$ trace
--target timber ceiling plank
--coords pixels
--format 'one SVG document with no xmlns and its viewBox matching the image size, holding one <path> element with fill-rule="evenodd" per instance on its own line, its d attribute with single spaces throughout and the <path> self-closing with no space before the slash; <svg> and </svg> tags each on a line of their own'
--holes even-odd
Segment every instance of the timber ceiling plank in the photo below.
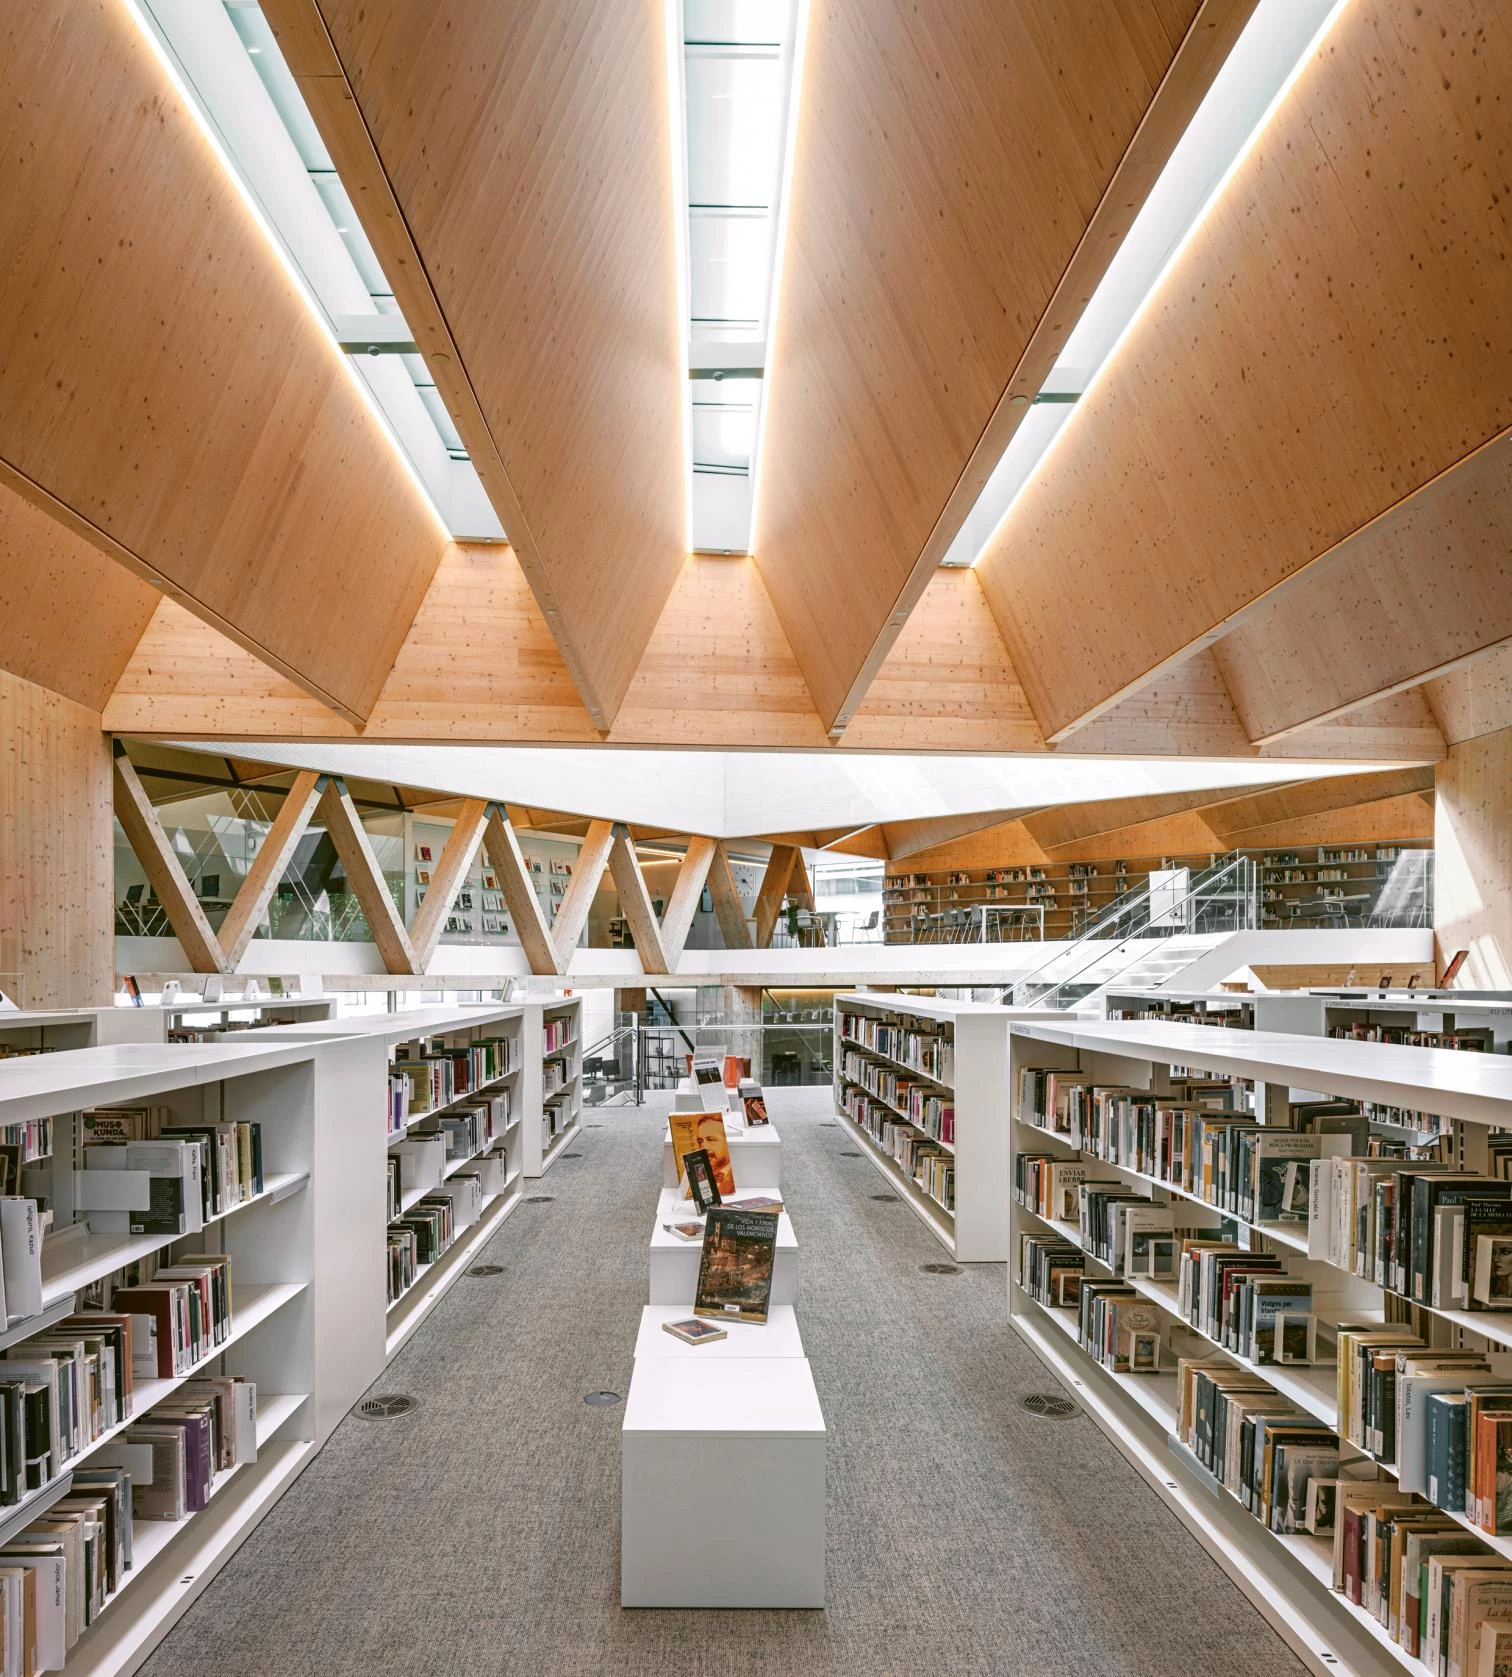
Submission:
<svg viewBox="0 0 1512 1677">
<path fill-rule="evenodd" d="M 1435 774 L 1431 767 L 1415 767 L 1399 770 L 1332 777 L 1246 792 L 1203 808 L 1204 820 L 1222 837 L 1245 830 L 1356 807 L 1415 793 L 1432 792 Z"/>
<path fill-rule="evenodd" d="M 995 0 L 926 7 L 903 0 L 830 0 L 811 16 L 755 532 L 757 559 L 827 730 L 847 722 L 1049 369 L 1159 171 L 1253 8 L 1253 0 L 1096 0 L 1074 8 Z"/>
<path fill-rule="evenodd" d="M 0 481 L 357 723 L 369 712 L 440 558 L 445 533 L 400 461 L 335 345 L 318 326 L 126 8 L 114 0 L 41 0 L 6 10 L 0 28 L 0 107 L 7 112 L 0 170 L 0 394 Z M 81 590 L 79 610 L 95 609 Z"/>
<path fill-rule="evenodd" d="M 611 724 L 686 552 L 681 356 L 666 48 L 662 8 L 624 0 L 395 0 L 268 0 L 265 9 L 443 395 L 598 728 Z"/>
<path fill-rule="evenodd" d="M 1267 744 L 1368 701 L 1417 685 L 1512 638 L 1512 447 L 1504 444 L 1486 448 L 1316 563 L 1256 605 L 1213 649 L 1246 731 L 1255 742 Z"/>
<path fill-rule="evenodd" d="M 1415 517 L 1412 497 L 1504 434 L 1512 423 L 1512 337 L 1502 330 L 1512 266 L 1512 207 L 1504 187 L 1512 164 L 1512 113 L 1504 94 L 1512 68 L 1512 19 L 1469 0 L 1414 7 L 1387 0 L 1352 0 L 1093 391 L 1089 393 L 976 569 L 1046 736 L 1057 741 L 1237 622 L 1258 600 L 1375 522 Z M 1285 671 L 1289 647 L 1272 643 L 1268 655 Z M 1353 588 L 1334 589 L 1339 609 L 1351 609 Z"/>
<path fill-rule="evenodd" d="M 1512 645 L 1503 644 L 1488 654 L 1424 685 L 1424 696 L 1449 745 L 1512 726 Z"/>
<path fill-rule="evenodd" d="M 100 712 L 127 666 L 160 598 L 157 591 L 0 483 L 0 668 Z"/>
</svg>

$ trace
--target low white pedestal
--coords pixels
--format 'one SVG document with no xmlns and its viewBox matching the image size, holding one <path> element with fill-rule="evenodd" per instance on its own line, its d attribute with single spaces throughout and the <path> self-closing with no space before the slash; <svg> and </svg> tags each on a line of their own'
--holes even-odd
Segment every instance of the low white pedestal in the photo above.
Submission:
<svg viewBox="0 0 1512 1677">
<path fill-rule="evenodd" d="M 781 1140 L 774 1127 L 770 1125 L 728 1134 L 730 1155 L 738 1194 L 780 1194 L 781 1170 Z M 664 1134 L 663 1165 L 663 1188 L 676 1188 L 678 1179 L 670 1126 Z"/>
<path fill-rule="evenodd" d="M 665 1357 L 689 1361 L 755 1357 L 800 1357 L 804 1355 L 794 1309 L 790 1306 L 771 1307 L 766 1325 L 735 1322 L 719 1323 L 727 1328 L 727 1338 L 702 1345 L 692 1346 L 663 1331 L 662 1323 L 685 1319 L 695 1315 L 690 1302 L 677 1305 L 652 1305 L 644 1308 L 634 1353 L 636 1358 Z M 703 1319 L 716 1320 L 712 1315 Z"/>
<path fill-rule="evenodd" d="M 700 1220 L 690 1200 L 683 1200 L 675 1187 L 661 1191 L 650 1245 L 648 1302 L 653 1305 L 686 1305 L 695 1297 L 702 1246 L 697 1242 L 688 1242 L 666 1231 L 665 1223 Z M 770 1304 L 792 1306 L 796 1301 L 798 1274 L 798 1246 L 789 1216 L 784 1212 L 780 1214 Z"/>
<path fill-rule="evenodd" d="M 782 1356 L 713 1358 L 714 1345 L 680 1358 L 638 1357 L 625 1408 L 622 1435 L 621 1601 L 624 1607 L 701 1608 L 823 1608 L 825 1595 L 825 1426 L 807 1358 Z"/>
</svg>

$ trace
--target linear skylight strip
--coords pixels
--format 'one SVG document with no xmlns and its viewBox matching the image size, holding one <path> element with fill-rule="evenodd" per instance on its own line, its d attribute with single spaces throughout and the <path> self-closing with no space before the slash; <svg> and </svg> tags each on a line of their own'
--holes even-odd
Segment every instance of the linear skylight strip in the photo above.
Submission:
<svg viewBox="0 0 1512 1677">
<path fill-rule="evenodd" d="M 668 132 L 672 173 L 672 217 L 674 233 L 677 296 L 676 339 L 678 347 L 679 409 L 681 416 L 682 473 L 684 512 L 684 553 L 694 551 L 693 451 L 692 420 L 686 395 L 689 385 L 689 338 L 690 294 L 688 204 L 686 98 L 681 0 L 664 0 L 664 33 L 667 80 Z"/>
<path fill-rule="evenodd" d="M 1053 429 L 1035 458 L 1024 464 L 1024 474 L 989 534 L 968 562 L 974 564 L 999 540 L 1018 503 L 1046 467 L 1062 437 L 1074 426 L 1077 410 L 1092 395 L 1117 360 L 1118 355 L 1209 216 L 1327 38 L 1349 0 L 1335 0 L 1218 179 L 1205 196 L 1103 356 L 1089 374 L 1076 407 L 1070 408 L 1066 421 Z M 1223 72 L 1240 57 L 1249 30 L 1264 27 L 1275 8 L 1295 5 L 1296 0 L 1268 0 L 1254 15 L 1194 116 L 1192 127 L 1226 98 Z M 1102 295 L 1107 276 L 1086 306 L 1089 314 L 1107 300 Z"/>
<path fill-rule="evenodd" d="M 379 427 L 405 474 L 416 488 L 444 539 L 452 539 L 446 520 L 375 395 L 337 343 L 328 316 L 258 199 L 237 167 L 218 130 L 141 0 L 118 0 L 148 46 L 224 174 L 317 327 L 329 351 Z"/>
</svg>

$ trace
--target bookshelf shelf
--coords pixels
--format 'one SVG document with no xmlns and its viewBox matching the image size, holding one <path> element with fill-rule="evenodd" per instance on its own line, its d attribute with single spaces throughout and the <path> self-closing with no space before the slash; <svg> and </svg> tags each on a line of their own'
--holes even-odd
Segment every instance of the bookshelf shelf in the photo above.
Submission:
<svg viewBox="0 0 1512 1677">
<path fill-rule="evenodd" d="M 1002 1262 L 1008 1251 L 1007 1173 L 1009 1149 L 1007 1115 L 1000 1096 L 1007 1071 L 1007 1031 L 1012 1012 L 1001 1008 L 906 995 L 857 993 L 835 999 L 834 1102 L 840 1124 L 863 1143 L 863 1152 L 958 1262 Z M 940 1140 L 899 1102 L 874 1093 L 845 1072 L 845 1055 L 859 1052 L 869 1062 L 897 1074 L 904 1086 L 916 1082 L 923 1098 L 943 1103 L 937 1122 L 947 1139 Z M 915 1169 L 908 1169 L 858 1115 L 874 1108 L 883 1127 L 900 1127 L 917 1147 Z"/>
<path fill-rule="evenodd" d="M 1115 1374 L 1081 1345 L 1076 1310 L 1052 1308 L 1021 1283 L 1024 1239 L 1048 1236 L 1082 1251 L 1088 1278 L 1113 1280 L 1161 1309 L 1166 1356 L 1221 1360 L 1335 1432 L 1340 1465 L 1329 1473 L 1396 1493 L 1399 1467 L 1340 1432 L 1341 1367 L 1336 1360 L 1304 1365 L 1256 1363 L 1189 1323 L 1174 1283 L 1120 1273 L 1123 1266 L 1095 1257 L 1076 1222 L 1044 1216 L 1014 1191 L 1010 1212 L 1014 1236 L 1009 1281 L 1010 1322 L 1081 1398 L 1089 1412 L 1203 1539 L 1314 1671 L 1379 1672 L 1387 1662 L 1424 1670 L 1364 1608 L 1334 1590 L 1334 1539 L 1271 1531 L 1207 1470 L 1180 1436 L 1178 1384 L 1162 1375 Z M 1012 1182 L 1020 1152 L 1077 1157 L 1076 1143 L 1018 1111 L 1022 1067 L 1057 1067 L 1079 1083 L 1173 1092 L 1174 1069 L 1252 1081 L 1257 1112 L 1284 1123 L 1287 1100 L 1335 1096 L 1438 1114 L 1448 1125 L 1457 1169 L 1484 1169 L 1489 1128 L 1512 1128 L 1512 1069 L 1505 1057 L 1453 1049 L 1212 1028 L 1155 1020 L 1018 1022 L 1012 1032 L 1009 1087 L 1014 1099 Z M 1087 1152 L 1087 1179 L 1124 1182 L 1155 1200 L 1167 1195 L 1178 1233 L 1228 1239 L 1239 1256 L 1278 1250 L 1286 1272 L 1312 1285 L 1311 1307 L 1326 1341 L 1338 1323 L 1403 1326 L 1433 1349 L 1512 1350 L 1512 1319 L 1496 1313 L 1421 1305 L 1319 1254 L 1319 1228 L 1249 1223 L 1185 1188 Z M 1422 1508 L 1474 1535 L 1491 1557 L 1512 1561 L 1512 1537 L 1487 1533 L 1461 1508 L 1435 1506 L 1423 1497 Z M 1162 1455 L 1179 1466 L 1160 1477 Z M 1180 1207 L 1205 1214 L 1197 1224 Z"/>
<path fill-rule="evenodd" d="M 568 1137 L 576 1134 L 582 1108 L 582 996 L 572 995 L 526 999 L 526 1040 L 534 1045 L 526 1054 L 524 1115 L 527 1119 L 523 1141 L 524 1172 L 527 1177 L 541 1177 L 560 1154 Z"/>
</svg>

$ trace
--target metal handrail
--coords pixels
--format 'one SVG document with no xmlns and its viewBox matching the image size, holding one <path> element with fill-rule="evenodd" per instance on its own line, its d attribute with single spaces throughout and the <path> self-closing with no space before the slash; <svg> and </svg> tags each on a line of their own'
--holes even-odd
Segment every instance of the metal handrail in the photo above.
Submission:
<svg viewBox="0 0 1512 1677">
<path fill-rule="evenodd" d="M 1075 983 L 1092 967 L 1108 959 L 1150 930 L 1149 906 L 1154 892 L 1147 886 L 1131 898 L 1111 906 L 1074 941 L 1006 990 L 1005 994 L 1016 1006 L 1049 1008 L 1068 986 Z M 1244 922 L 1250 929 L 1259 925 L 1258 885 L 1254 861 L 1234 851 L 1198 876 L 1181 897 L 1162 905 L 1161 915 L 1175 914 L 1196 899 L 1212 896 L 1214 889 L 1236 874 L 1244 879 Z M 1143 907 L 1145 911 L 1144 923 L 1114 940 L 1111 948 L 1088 953 L 1088 960 L 1037 996 L 1027 992 L 1053 965 L 1077 958 L 1075 952 L 1102 940 L 1105 929 Z"/>
</svg>

